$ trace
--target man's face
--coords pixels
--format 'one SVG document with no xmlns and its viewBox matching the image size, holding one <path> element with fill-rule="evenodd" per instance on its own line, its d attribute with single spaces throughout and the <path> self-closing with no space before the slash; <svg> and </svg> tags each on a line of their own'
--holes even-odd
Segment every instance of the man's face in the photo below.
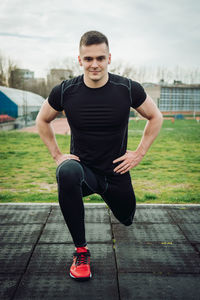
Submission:
<svg viewBox="0 0 200 300">
<path fill-rule="evenodd" d="M 84 72 L 84 76 L 89 80 L 94 81 L 98 81 L 102 79 L 106 76 L 108 71 L 107 68 L 111 61 L 111 55 L 107 46 L 105 43 L 101 43 L 103 44 L 95 44 L 88 46 L 81 46 L 80 50 L 80 54 L 78 57 L 79 62 L 80 66 L 83 66 Z"/>
</svg>

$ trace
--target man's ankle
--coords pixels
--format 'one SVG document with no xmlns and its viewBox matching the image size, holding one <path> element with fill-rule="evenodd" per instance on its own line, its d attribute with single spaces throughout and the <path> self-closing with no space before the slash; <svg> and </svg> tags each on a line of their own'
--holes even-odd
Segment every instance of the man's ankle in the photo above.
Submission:
<svg viewBox="0 0 200 300">
<path fill-rule="evenodd" d="M 75 250 L 77 250 L 77 248 L 84 248 L 88 249 L 88 246 L 85 246 L 81 247 L 75 247 Z"/>
</svg>

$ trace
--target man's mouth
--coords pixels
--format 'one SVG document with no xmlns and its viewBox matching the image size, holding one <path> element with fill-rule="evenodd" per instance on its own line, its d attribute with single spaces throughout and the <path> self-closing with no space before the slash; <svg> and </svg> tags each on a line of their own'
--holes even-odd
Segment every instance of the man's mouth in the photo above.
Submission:
<svg viewBox="0 0 200 300">
<path fill-rule="evenodd" d="M 94 70 L 89 71 L 94 74 L 97 74 L 101 71 Z"/>
</svg>

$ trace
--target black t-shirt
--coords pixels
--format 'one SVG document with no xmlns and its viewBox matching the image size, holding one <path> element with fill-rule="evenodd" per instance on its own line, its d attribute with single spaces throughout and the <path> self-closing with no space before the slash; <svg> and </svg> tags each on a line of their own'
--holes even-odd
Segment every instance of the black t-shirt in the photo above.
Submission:
<svg viewBox="0 0 200 300">
<path fill-rule="evenodd" d="M 125 154 L 127 147 L 127 138 L 130 107 L 137 108 L 146 100 L 146 94 L 143 88 L 139 83 L 118 75 L 109 73 L 109 80 L 105 85 L 99 88 L 90 88 L 85 85 L 82 75 L 67 81 L 63 81 L 60 85 L 55 86 L 52 90 L 48 98 L 48 102 L 55 110 L 60 111 L 64 110 L 70 126 L 71 132 L 71 138 L 70 153 L 76 155 L 80 158 L 81 162 L 88 166 L 99 174 L 110 175 L 121 175 L 112 170 L 122 162 L 113 164 L 113 160 Z"/>
</svg>

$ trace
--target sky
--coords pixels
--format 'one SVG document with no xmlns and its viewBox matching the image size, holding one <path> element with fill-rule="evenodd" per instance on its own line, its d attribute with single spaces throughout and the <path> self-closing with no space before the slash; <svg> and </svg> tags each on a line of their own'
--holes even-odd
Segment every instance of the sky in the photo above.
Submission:
<svg viewBox="0 0 200 300">
<path fill-rule="evenodd" d="M 5 0 L 0 3 L 0 53 L 4 56 L 9 57 L 16 62 L 22 68 L 26 68 L 35 72 L 35 77 L 44 77 L 51 65 L 60 67 L 60 63 L 68 56 L 77 62 L 79 41 L 83 33 L 90 30 L 97 30 L 108 36 L 113 63 L 120 61 L 130 65 L 141 66 L 165 66 L 170 68 L 178 65 L 185 68 L 199 67 L 200 63 L 200 0 L 103 0 L 99 1 L 91 0 L 75 0 L 71 1 L 65 0 Z"/>
</svg>

